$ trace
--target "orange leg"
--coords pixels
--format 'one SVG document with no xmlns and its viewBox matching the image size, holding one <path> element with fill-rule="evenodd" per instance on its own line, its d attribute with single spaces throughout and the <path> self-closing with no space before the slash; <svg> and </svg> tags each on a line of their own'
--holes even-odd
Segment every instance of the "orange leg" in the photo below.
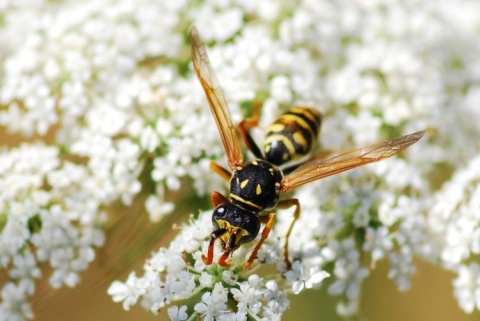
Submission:
<svg viewBox="0 0 480 321">
<path fill-rule="evenodd" d="M 212 264 L 213 260 L 214 248 L 214 244 L 217 239 L 227 232 L 227 230 L 225 229 L 220 229 L 211 233 L 211 235 L 207 253 L 207 256 L 206 256 L 202 254 L 202 261 L 207 265 L 208 265 Z M 222 259 L 225 254 L 225 252 L 222 257 Z"/>
<path fill-rule="evenodd" d="M 289 252 L 288 248 L 289 238 L 292 231 L 295 223 L 298 219 L 300 215 L 300 204 L 298 200 L 299 199 L 286 199 L 288 200 L 284 200 L 280 201 L 277 205 L 277 208 L 282 209 L 286 209 L 295 206 L 294 217 L 292 222 L 287 232 L 285 241 L 284 250 L 284 260 L 288 269 L 291 269 L 291 263 L 289 259 Z"/>
<path fill-rule="evenodd" d="M 225 267 L 229 267 L 233 264 L 230 262 L 225 261 L 227 260 L 230 254 L 230 252 L 224 252 L 220 258 L 219 257 L 218 264 L 221 266 Z"/>
<path fill-rule="evenodd" d="M 206 256 L 202 254 L 202 259 L 205 264 L 208 265 L 212 264 L 213 260 L 214 248 L 214 244 L 217 239 L 227 232 L 227 230 L 225 229 L 219 229 L 211 233 L 210 240 L 207 253 L 207 256 Z M 216 207 L 220 205 L 225 203 L 229 203 L 229 200 L 219 192 L 213 191 L 211 194 L 211 198 L 212 204 Z"/>
<path fill-rule="evenodd" d="M 273 226 L 274 222 L 276 218 L 276 214 L 275 213 L 271 213 L 266 217 L 268 217 L 268 221 L 262 232 L 261 238 L 259 242 L 257 243 L 248 260 L 244 265 L 244 270 L 249 270 L 253 262 L 257 257 L 258 252 L 260 248 L 268 236 Z"/>
<path fill-rule="evenodd" d="M 214 162 L 211 162 L 210 165 L 210 169 L 226 180 L 229 181 L 231 177 L 231 173 L 229 171 L 218 164 Z"/>
<path fill-rule="evenodd" d="M 248 129 L 258 126 L 260 110 L 261 108 L 261 103 L 258 101 L 254 101 L 253 106 L 253 112 L 252 116 L 241 121 L 238 126 L 239 133 L 243 140 L 247 148 L 258 158 L 263 158 L 262 152 L 249 133 Z"/>
</svg>

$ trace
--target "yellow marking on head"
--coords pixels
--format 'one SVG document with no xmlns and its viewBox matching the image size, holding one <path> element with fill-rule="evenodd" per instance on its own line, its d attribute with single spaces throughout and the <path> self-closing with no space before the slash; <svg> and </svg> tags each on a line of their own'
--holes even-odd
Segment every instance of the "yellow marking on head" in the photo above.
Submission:
<svg viewBox="0 0 480 321">
<path fill-rule="evenodd" d="M 225 227 L 226 221 L 222 219 L 216 219 L 216 221 L 220 229 L 223 229 Z"/>
<path fill-rule="evenodd" d="M 219 228 L 228 230 L 227 231 L 227 232 L 223 234 L 220 238 L 223 243 L 223 244 L 227 244 L 231 236 L 235 234 L 237 236 L 236 239 L 237 242 L 244 236 L 251 234 L 246 230 L 242 228 L 234 226 L 229 222 L 228 221 L 219 219 L 220 220 L 216 220 L 217 224 L 218 224 Z"/>
<path fill-rule="evenodd" d="M 254 165 L 258 165 L 258 162 L 255 160 L 254 159 L 251 163 Z"/>
<path fill-rule="evenodd" d="M 237 165 L 236 170 L 241 171 L 239 170 L 243 170 L 243 167 L 242 166 L 238 166 Z"/>
<path fill-rule="evenodd" d="M 240 188 L 242 188 L 242 189 L 248 184 L 249 180 L 250 179 L 246 179 L 240 183 Z"/>
<path fill-rule="evenodd" d="M 262 192 L 261 186 L 259 183 L 256 188 L 256 195 L 260 195 Z"/>
</svg>

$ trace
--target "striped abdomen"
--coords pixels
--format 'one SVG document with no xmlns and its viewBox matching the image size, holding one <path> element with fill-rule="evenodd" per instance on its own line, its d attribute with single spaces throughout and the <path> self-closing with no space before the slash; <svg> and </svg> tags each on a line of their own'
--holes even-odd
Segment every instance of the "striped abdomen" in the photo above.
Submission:
<svg viewBox="0 0 480 321">
<path fill-rule="evenodd" d="M 309 107 L 293 107 L 284 113 L 267 128 L 264 147 L 266 160 L 269 162 L 279 166 L 287 162 L 301 157 L 310 153 L 315 144 L 320 129 L 322 117 L 321 113 L 314 109 Z"/>
</svg>

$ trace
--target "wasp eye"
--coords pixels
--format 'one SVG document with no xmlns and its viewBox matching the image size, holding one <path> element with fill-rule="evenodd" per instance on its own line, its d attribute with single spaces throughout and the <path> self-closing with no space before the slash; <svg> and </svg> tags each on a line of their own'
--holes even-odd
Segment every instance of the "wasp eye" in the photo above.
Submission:
<svg viewBox="0 0 480 321">
<path fill-rule="evenodd" d="M 227 211 L 226 207 L 223 205 L 219 205 L 214 211 L 214 216 L 217 218 L 222 218 L 226 215 Z"/>
</svg>

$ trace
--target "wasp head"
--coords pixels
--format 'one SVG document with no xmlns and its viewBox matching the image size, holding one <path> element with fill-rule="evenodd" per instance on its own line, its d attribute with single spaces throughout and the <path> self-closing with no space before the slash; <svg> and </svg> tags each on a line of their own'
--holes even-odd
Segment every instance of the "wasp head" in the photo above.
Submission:
<svg viewBox="0 0 480 321">
<path fill-rule="evenodd" d="M 214 211 L 212 217 L 212 222 L 215 230 L 211 235 L 210 243 L 207 257 L 203 256 L 203 260 L 207 265 L 212 263 L 213 259 L 213 243 L 219 238 L 224 252 L 218 263 L 223 266 L 228 266 L 231 264 L 226 261 L 232 253 L 243 244 L 250 242 L 255 239 L 259 232 L 261 224 L 259 217 L 256 213 L 241 208 L 231 203 L 225 203 L 219 205 Z"/>
</svg>

